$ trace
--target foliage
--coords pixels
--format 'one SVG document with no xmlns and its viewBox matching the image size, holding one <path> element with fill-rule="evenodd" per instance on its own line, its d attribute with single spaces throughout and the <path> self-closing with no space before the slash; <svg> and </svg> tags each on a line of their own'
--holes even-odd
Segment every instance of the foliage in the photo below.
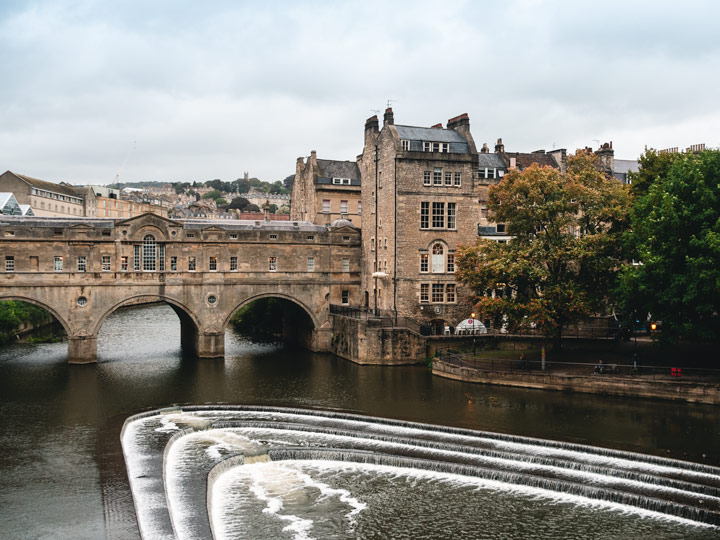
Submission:
<svg viewBox="0 0 720 540">
<path fill-rule="evenodd" d="M 228 209 L 236 209 L 242 211 L 246 209 L 251 203 L 246 199 L 241 197 L 233 198 L 228 207 Z"/>
<path fill-rule="evenodd" d="M 262 298 L 248 304 L 239 309 L 231 318 L 231 323 L 240 334 L 252 336 L 254 340 L 267 341 L 275 341 L 283 335 L 283 331 L 287 329 L 287 325 L 297 329 L 301 329 L 311 324 L 307 315 L 297 304 L 282 299 L 272 298 Z"/>
<path fill-rule="evenodd" d="M 594 156 L 580 154 L 569 159 L 569 173 L 563 174 L 556 169 L 533 166 L 521 172 L 511 170 L 496 187 L 490 189 L 488 207 L 497 223 L 505 223 L 512 240 L 505 244 L 480 239 L 476 245 L 461 248 L 456 256 L 457 276 L 476 293 L 477 311 L 498 326 L 506 325 L 512 331 L 531 326 L 542 331 L 545 336 L 559 340 L 564 328 L 603 310 L 609 300 L 607 293 L 614 283 L 622 255 L 620 233 L 626 228 L 629 197 L 626 189 L 614 180 L 607 178 L 596 168 Z"/>
<path fill-rule="evenodd" d="M 636 257 L 642 264 L 622 268 L 620 289 L 625 313 L 644 319 L 648 312 L 654 320 L 662 321 L 662 338 L 668 341 L 687 339 L 718 341 L 720 335 L 720 151 L 713 150 L 697 154 L 675 154 L 669 159 L 647 152 L 641 161 L 649 166 L 644 175 L 647 179 L 647 189 L 637 190 L 631 215 L 632 230 L 628 235 L 628 243 L 636 248 Z"/>
<path fill-rule="evenodd" d="M 0 301 L 0 343 L 7 343 L 21 325 L 25 323 L 30 323 L 37 325 L 46 322 L 52 318 L 50 314 L 45 310 L 29 303 L 18 301 Z"/>
<path fill-rule="evenodd" d="M 290 192 L 292 191 L 293 184 L 294 182 L 295 176 L 294 174 L 286 177 L 282 182 L 285 188 Z"/>
<path fill-rule="evenodd" d="M 636 199 L 646 194 L 651 186 L 657 178 L 665 178 L 672 164 L 683 154 L 673 153 L 658 154 L 655 150 L 651 149 L 645 152 L 639 159 L 639 172 L 630 172 L 629 177 L 631 184 L 631 194 Z"/>
<path fill-rule="evenodd" d="M 211 199 L 216 200 L 222 198 L 223 194 L 220 191 L 216 190 L 212 190 L 212 191 L 205 193 L 202 197 L 202 199 Z"/>
<path fill-rule="evenodd" d="M 224 206 L 228 204 L 226 200 L 227 199 L 222 198 L 215 199 L 216 204 L 219 206 Z"/>
</svg>

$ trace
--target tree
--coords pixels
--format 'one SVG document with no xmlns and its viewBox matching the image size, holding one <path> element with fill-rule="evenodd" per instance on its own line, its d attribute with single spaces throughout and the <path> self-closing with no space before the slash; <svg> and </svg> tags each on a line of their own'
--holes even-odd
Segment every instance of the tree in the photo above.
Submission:
<svg viewBox="0 0 720 540">
<path fill-rule="evenodd" d="M 295 177 L 295 175 L 294 174 L 288 176 L 282 181 L 284 185 L 284 186 L 290 193 L 292 190 L 293 185 Z"/>
<path fill-rule="evenodd" d="M 647 151 L 644 162 L 653 166 L 644 172 L 649 181 L 646 189 L 637 192 L 631 214 L 631 230 L 628 243 L 635 246 L 638 264 L 622 268 L 619 291 L 627 315 L 635 314 L 643 320 L 648 313 L 655 320 L 662 322 L 661 338 L 668 341 L 687 339 L 718 341 L 720 335 L 720 151 L 714 150 L 695 154 L 675 154 L 657 166 L 657 155 Z"/>
<path fill-rule="evenodd" d="M 216 200 L 222 198 L 222 194 L 220 191 L 216 190 L 212 190 L 212 191 L 206 193 L 201 197 L 204 199 L 211 199 Z"/>
<path fill-rule="evenodd" d="M 497 325 L 505 324 L 510 331 L 531 327 L 539 329 L 559 347 L 564 328 L 604 310 L 609 299 L 607 293 L 614 284 L 622 255 L 620 233 L 626 228 L 629 197 L 627 190 L 616 181 L 605 176 L 595 167 L 595 158 L 583 153 L 569 159 L 569 173 L 563 174 L 555 169 L 533 166 L 521 172 L 513 170 L 499 184 L 490 190 L 488 207 L 497 223 L 505 223 L 512 240 L 504 244 L 480 239 L 476 245 L 460 248 L 456 257 L 457 277 L 472 289 L 476 296 L 478 311 Z"/>
<path fill-rule="evenodd" d="M 247 193 L 250 191 L 251 187 L 249 180 L 245 180 L 244 178 L 242 179 L 237 179 L 236 181 L 237 187 L 236 191 L 238 192 L 236 193 Z"/>
<path fill-rule="evenodd" d="M 246 209 L 251 203 L 246 199 L 241 197 L 236 197 L 238 198 L 233 198 L 229 205 L 228 204 L 228 209 L 236 209 L 242 211 Z"/>
</svg>

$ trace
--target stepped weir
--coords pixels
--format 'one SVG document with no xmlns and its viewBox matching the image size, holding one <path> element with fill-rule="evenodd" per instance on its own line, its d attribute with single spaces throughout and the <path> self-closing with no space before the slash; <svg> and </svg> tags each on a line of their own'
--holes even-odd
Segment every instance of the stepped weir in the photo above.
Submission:
<svg viewBox="0 0 720 540">
<path fill-rule="evenodd" d="M 361 528 L 392 526 L 392 514 L 380 520 L 397 503 L 396 516 L 409 512 L 407 499 L 414 505 L 438 504 L 442 520 L 466 520 L 460 509 L 481 513 L 494 506 L 497 517 L 518 507 L 532 521 L 540 508 L 582 507 L 597 518 L 601 526 L 610 526 L 612 520 L 641 516 L 649 523 L 672 521 L 686 527 L 706 527 L 720 532 L 720 468 L 643 454 L 547 440 L 400 421 L 337 412 L 269 407 L 215 406 L 157 410 L 128 418 L 123 429 L 122 442 L 142 538 L 234 538 L 240 533 L 295 538 L 352 537 Z M 441 506 L 455 500 L 458 516 L 449 515 Z"/>
</svg>

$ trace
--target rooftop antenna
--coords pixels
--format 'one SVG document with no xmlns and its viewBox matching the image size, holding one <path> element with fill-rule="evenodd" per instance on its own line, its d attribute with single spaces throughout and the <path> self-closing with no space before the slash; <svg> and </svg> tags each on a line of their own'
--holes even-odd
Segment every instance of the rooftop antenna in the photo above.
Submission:
<svg viewBox="0 0 720 540">
<path fill-rule="evenodd" d="M 372 109 L 371 108 L 371 112 L 375 113 L 376 115 L 380 113 L 381 112 L 380 110 Z"/>
<path fill-rule="evenodd" d="M 129 158 L 131 151 L 134 151 L 136 147 L 136 141 L 133 141 L 133 145 L 131 149 L 129 150 L 128 151 L 122 164 L 116 175 L 115 180 L 116 185 L 119 181 L 120 175 Z"/>
<path fill-rule="evenodd" d="M 597 143 L 597 146 L 599 149 L 600 145 L 600 140 L 594 139 L 592 141 Z"/>
<path fill-rule="evenodd" d="M 399 100 L 387 99 L 387 108 L 391 108 L 392 103 L 397 102 Z"/>
</svg>

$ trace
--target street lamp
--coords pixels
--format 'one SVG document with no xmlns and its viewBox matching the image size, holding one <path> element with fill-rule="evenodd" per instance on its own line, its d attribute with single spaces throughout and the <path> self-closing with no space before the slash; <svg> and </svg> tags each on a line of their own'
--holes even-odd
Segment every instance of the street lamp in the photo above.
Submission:
<svg viewBox="0 0 720 540">
<path fill-rule="evenodd" d="M 472 330 L 471 330 L 473 337 L 473 356 L 477 355 L 476 354 L 476 339 L 475 335 L 474 322 L 476 317 L 476 313 L 472 311 L 471 316 L 471 324 Z"/>
</svg>

